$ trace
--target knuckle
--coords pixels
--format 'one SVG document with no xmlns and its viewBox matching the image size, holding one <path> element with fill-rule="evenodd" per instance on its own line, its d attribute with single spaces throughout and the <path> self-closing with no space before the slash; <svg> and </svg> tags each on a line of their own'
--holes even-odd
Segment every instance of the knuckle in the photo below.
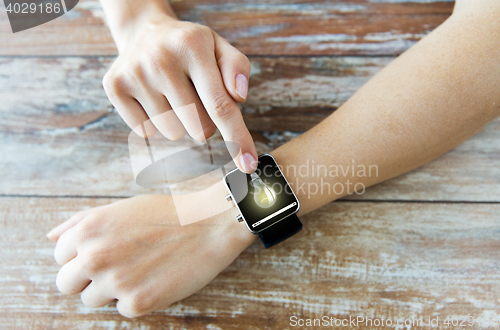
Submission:
<svg viewBox="0 0 500 330">
<path fill-rule="evenodd" d="M 155 44 L 151 48 L 147 50 L 143 56 L 141 63 L 143 63 L 144 69 L 142 70 L 137 70 L 136 76 L 144 78 L 145 75 L 144 70 L 153 75 L 159 75 L 162 77 L 169 77 L 175 70 L 175 65 L 177 65 L 177 61 L 171 59 L 174 55 L 169 55 L 164 49 L 163 45 Z"/>
<path fill-rule="evenodd" d="M 152 302 L 151 295 L 146 292 L 142 291 L 140 292 L 136 292 L 132 295 L 131 306 L 131 310 L 136 314 L 142 315 L 148 312 L 149 310 L 152 306 Z"/>
<path fill-rule="evenodd" d="M 101 223 L 101 218 L 98 214 L 94 213 L 89 215 L 81 221 L 76 225 L 77 239 L 78 243 L 86 242 L 89 241 L 98 234 L 99 234 L 101 226 L 100 221 Z"/>
<path fill-rule="evenodd" d="M 125 316 L 131 318 L 141 316 L 149 312 L 152 306 L 152 301 L 149 294 L 142 292 L 134 292 L 129 295 L 121 304 L 120 313 Z"/>
<path fill-rule="evenodd" d="M 123 274 L 117 271 L 111 271 L 108 276 L 115 289 L 119 292 L 127 292 L 127 288 L 125 279 Z"/>
<path fill-rule="evenodd" d="M 126 87 L 126 78 L 122 75 L 116 74 L 110 71 L 104 75 L 102 82 L 103 87 L 106 93 L 110 99 L 116 98 L 121 96 L 125 93 Z"/>
<path fill-rule="evenodd" d="M 71 217 L 74 218 L 83 218 L 84 214 L 88 213 L 88 210 L 81 210 L 77 212 Z"/>
<path fill-rule="evenodd" d="M 174 31 L 174 38 L 178 47 L 190 53 L 196 52 L 202 48 L 208 40 L 208 33 L 210 30 L 209 28 L 201 25 L 196 24 L 192 24 L 187 27 Z"/>
<path fill-rule="evenodd" d="M 157 43 L 151 45 L 146 49 L 142 55 L 143 57 L 141 62 L 144 63 L 152 63 L 156 65 L 158 65 L 162 63 L 164 58 L 163 47 L 161 44 Z"/>
<path fill-rule="evenodd" d="M 76 293 L 75 289 L 71 280 L 68 276 L 68 271 L 67 266 L 63 266 L 58 273 L 56 277 L 56 285 L 59 290 L 61 293 L 70 295 Z"/>
<path fill-rule="evenodd" d="M 80 297 L 83 304 L 88 307 L 93 308 L 101 307 L 102 306 L 98 303 L 97 303 L 95 299 L 91 299 L 94 297 L 91 297 L 89 293 L 88 293 L 84 290 L 81 294 L 81 296 Z"/>
<path fill-rule="evenodd" d="M 107 258 L 106 256 L 107 254 L 105 250 L 98 248 L 85 246 L 85 249 L 80 253 L 82 271 L 86 274 L 91 278 L 98 273 L 104 268 Z"/>
<path fill-rule="evenodd" d="M 130 292 L 134 288 L 130 286 L 135 282 L 131 281 L 130 274 L 120 271 L 117 269 L 110 269 L 107 273 L 108 278 L 113 285 L 114 290 L 118 293 L 118 296 L 122 296 L 128 301 L 127 299 L 130 298 Z"/>
<path fill-rule="evenodd" d="M 56 262 L 60 265 L 64 265 L 65 261 L 63 257 L 63 252 L 66 248 L 68 241 L 69 237 L 67 236 L 70 235 L 66 232 L 67 233 L 62 234 L 58 240 L 57 239 L 56 245 L 54 249 L 54 258 Z"/>
<path fill-rule="evenodd" d="M 231 117 L 234 113 L 235 111 L 234 104 L 224 93 L 218 92 L 218 93 L 213 94 L 211 103 L 213 111 L 214 111 L 216 116 L 221 119 L 227 119 Z"/>
<path fill-rule="evenodd" d="M 251 66 L 251 62 L 250 61 L 246 55 L 240 52 L 238 55 L 238 61 L 244 66 L 245 70 L 251 71 L 250 70 Z"/>
<path fill-rule="evenodd" d="M 87 297 L 87 295 L 82 292 L 82 294 L 80 296 L 82 303 L 86 306 L 91 308 L 95 307 L 92 304 L 91 300 Z"/>
<path fill-rule="evenodd" d="M 61 271 L 60 270 L 56 277 L 56 285 L 59 291 L 64 294 L 69 294 L 69 293 L 66 287 L 65 282 L 63 279 L 63 276 Z"/>
<path fill-rule="evenodd" d="M 118 311 L 121 315 L 125 317 L 130 318 L 138 317 L 139 315 L 133 312 L 130 308 L 128 301 L 123 300 L 119 300 L 119 304 L 117 306 Z"/>
<path fill-rule="evenodd" d="M 146 72 L 144 62 L 136 62 L 138 63 L 131 64 L 126 68 L 122 70 L 123 80 L 126 82 L 130 82 L 132 84 L 145 84 L 146 78 Z"/>
<path fill-rule="evenodd" d="M 85 297 L 87 296 L 83 294 L 81 296 L 81 300 L 84 305 L 90 308 L 96 308 L 101 307 L 101 306 L 89 298 Z"/>
</svg>

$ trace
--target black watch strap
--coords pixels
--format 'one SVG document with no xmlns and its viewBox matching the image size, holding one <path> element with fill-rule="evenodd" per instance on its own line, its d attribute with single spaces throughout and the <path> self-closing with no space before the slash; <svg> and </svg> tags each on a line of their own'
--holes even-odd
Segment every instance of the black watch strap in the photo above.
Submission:
<svg viewBox="0 0 500 330">
<path fill-rule="evenodd" d="M 296 214 L 292 214 L 286 218 L 267 228 L 260 232 L 259 231 L 259 236 L 266 249 L 292 236 L 298 232 L 302 229 L 302 224 Z"/>
</svg>

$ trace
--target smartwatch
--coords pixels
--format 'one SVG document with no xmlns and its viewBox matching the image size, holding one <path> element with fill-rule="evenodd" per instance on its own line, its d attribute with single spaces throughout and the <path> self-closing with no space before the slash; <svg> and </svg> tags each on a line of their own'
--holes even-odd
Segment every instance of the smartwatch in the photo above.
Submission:
<svg viewBox="0 0 500 330">
<path fill-rule="evenodd" d="M 290 186 L 271 154 L 264 154 L 258 157 L 258 166 L 254 173 L 248 174 L 236 169 L 224 175 L 224 182 L 229 192 L 225 199 L 234 202 L 240 213 L 237 217 L 238 221 L 243 222 L 252 233 L 258 234 L 266 249 L 290 237 L 302 229 L 302 225 L 296 214 L 300 207 L 299 201 Z"/>
</svg>

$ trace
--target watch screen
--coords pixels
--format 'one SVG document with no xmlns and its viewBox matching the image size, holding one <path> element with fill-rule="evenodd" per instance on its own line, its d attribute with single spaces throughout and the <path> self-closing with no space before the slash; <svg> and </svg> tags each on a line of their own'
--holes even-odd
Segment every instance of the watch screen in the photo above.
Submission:
<svg viewBox="0 0 500 330">
<path fill-rule="evenodd" d="M 243 173 L 238 169 L 227 174 L 225 180 L 228 187 L 240 211 L 250 230 L 254 232 L 258 232 L 288 216 L 298 211 L 299 205 L 298 201 L 272 156 L 267 154 L 259 157 L 259 161 L 257 169 L 254 173 L 250 174 Z"/>
</svg>

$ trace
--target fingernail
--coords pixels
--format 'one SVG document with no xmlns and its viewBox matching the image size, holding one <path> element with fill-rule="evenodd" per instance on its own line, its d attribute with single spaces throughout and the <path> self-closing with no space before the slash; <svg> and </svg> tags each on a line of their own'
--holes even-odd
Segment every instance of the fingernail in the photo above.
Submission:
<svg viewBox="0 0 500 330">
<path fill-rule="evenodd" d="M 242 155 L 239 157 L 240 164 L 245 172 L 247 173 L 251 173 L 255 171 L 256 167 L 256 161 L 254 157 L 250 153 L 246 153 Z"/>
<path fill-rule="evenodd" d="M 236 93 L 241 97 L 244 99 L 246 99 L 248 90 L 248 81 L 247 77 L 243 74 L 240 73 L 236 75 Z"/>
</svg>

